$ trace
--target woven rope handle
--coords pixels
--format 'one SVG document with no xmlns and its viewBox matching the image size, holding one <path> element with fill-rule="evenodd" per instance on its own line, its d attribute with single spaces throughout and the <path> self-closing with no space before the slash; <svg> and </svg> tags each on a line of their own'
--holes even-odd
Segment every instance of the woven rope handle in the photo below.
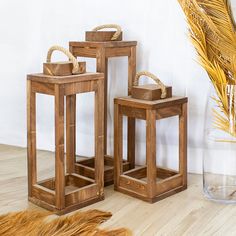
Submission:
<svg viewBox="0 0 236 236">
<path fill-rule="evenodd" d="M 116 33 L 112 36 L 111 40 L 116 40 L 119 36 L 121 34 L 122 30 L 120 26 L 115 24 L 104 24 L 106 25 L 101 25 L 94 28 L 93 31 L 97 31 L 103 29 L 107 29 L 112 28 L 116 29 Z"/>
<path fill-rule="evenodd" d="M 160 87 L 162 92 L 161 97 L 161 98 L 165 98 L 167 94 L 166 93 L 166 86 L 161 82 L 159 78 L 158 78 L 153 74 L 147 71 L 143 71 L 138 73 L 137 73 L 135 77 L 134 84 L 134 86 L 138 86 L 140 77 L 142 76 L 146 76 L 154 80 Z"/>
<path fill-rule="evenodd" d="M 54 45 L 56 46 L 52 46 L 49 50 L 47 56 L 47 63 L 50 63 L 51 61 L 52 53 L 55 51 L 60 51 L 66 55 L 73 64 L 73 67 L 72 74 L 78 74 L 79 72 L 79 67 L 77 59 L 74 57 L 70 51 L 60 46 Z"/>
</svg>

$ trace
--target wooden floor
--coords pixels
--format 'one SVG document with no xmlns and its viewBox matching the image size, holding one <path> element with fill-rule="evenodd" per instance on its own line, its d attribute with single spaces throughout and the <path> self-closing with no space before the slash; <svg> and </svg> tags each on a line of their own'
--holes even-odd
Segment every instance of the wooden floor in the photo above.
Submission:
<svg viewBox="0 0 236 236">
<path fill-rule="evenodd" d="M 104 223 L 102 227 L 127 227 L 131 229 L 135 235 L 142 235 L 146 236 L 159 235 L 220 235 L 224 236 L 229 235 L 236 235 L 236 206 L 232 205 L 224 205 L 205 200 L 202 193 L 201 175 L 189 175 L 189 186 L 187 190 L 154 204 L 150 204 L 113 191 L 113 186 L 107 187 L 105 193 L 106 199 L 102 202 L 97 203 L 83 209 L 98 209 L 112 212 L 113 216 L 108 222 Z M 27 170 L 26 153 L 26 149 L 3 145 L 0 145 L 0 213 L 20 210 L 28 208 L 38 208 L 27 201 L 27 179 L 26 174 Z M 45 177 L 50 175 L 53 171 L 53 157 L 52 153 L 44 151 L 39 151 L 38 154 L 40 178 Z"/>
</svg>

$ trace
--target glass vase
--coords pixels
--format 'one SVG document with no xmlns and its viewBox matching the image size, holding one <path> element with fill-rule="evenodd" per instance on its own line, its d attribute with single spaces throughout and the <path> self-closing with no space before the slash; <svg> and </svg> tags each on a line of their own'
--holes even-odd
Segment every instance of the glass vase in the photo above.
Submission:
<svg viewBox="0 0 236 236">
<path fill-rule="evenodd" d="M 204 140 L 205 148 L 204 146 L 203 165 L 203 182 L 204 194 L 208 199 L 224 203 L 236 203 L 236 125 L 236 86 L 233 84 L 211 84 L 211 86 L 208 98 L 208 102 L 206 110 Z"/>
</svg>

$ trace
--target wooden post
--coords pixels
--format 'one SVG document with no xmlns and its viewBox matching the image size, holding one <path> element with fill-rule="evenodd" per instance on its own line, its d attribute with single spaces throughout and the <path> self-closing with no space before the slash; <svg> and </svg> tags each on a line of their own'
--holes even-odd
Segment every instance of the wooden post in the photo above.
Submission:
<svg viewBox="0 0 236 236">
<path fill-rule="evenodd" d="M 128 151 L 127 157 L 129 164 L 130 162 L 130 168 L 135 168 L 135 118 L 132 118 L 128 117 L 128 143 L 127 147 Z M 131 91 L 135 77 L 136 73 L 136 47 L 131 47 L 130 51 L 130 55 L 128 59 L 128 95 L 132 94 L 131 93 Z"/>
<path fill-rule="evenodd" d="M 56 144 L 55 153 L 55 181 L 56 187 L 55 185 L 56 204 L 56 208 L 60 210 L 61 209 L 65 208 L 65 181 L 64 150 L 64 95 L 63 91 L 64 89 L 63 85 L 60 85 L 56 84 L 55 87 L 55 146 Z"/>
<path fill-rule="evenodd" d="M 136 46 L 134 46 L 130 48 L 130 56 L 128 58 L 128 92 L 129 96 L 131 94 L 131 90 L 133 85 L 136 74 Z"/>
<path fill-rule="evenodd" d="M 120 113 L 119 108 L 120 108 L 118 104 L 115 103 L 114 106 L 114 185 L 115 189 L 118 185 L 119 183 L 119 178 L 120 176 L 123 172 L 123 167 L 122 163 L 123 159 L 123 117 Z"/>
<path fill-rule="evenodd" d="M 147 109 L 146 114 L 146 151 L 147 171 L 147 181 L 148 197 L 153 198 L 156 194 L 156 176 L 157 178 L 156 167 L 156 110 Z"/>
<path fill-rule="evenodd" d="M 108 110 L 107 105 L 107 96 L 108 78 L 108 60 L 106 57 L 106 55 L 105 48 L 101 48 L 97 51 L 96 58 L 97 68 L 97 72 L 104 73 L 104 135 L 104 155 L 108 154 L 107 153 L 107 114 Z"/>
<path fill-rule="evenodd" d="M 37 180 L 37 175 L 36 154 L 36 95 L 32 90 L 31 88 L 32 82 L 28 80 L 27 83 L 27 141 L 28 139 L 27 148 L 28 168 L 28 196 L 32 198 L 32 186 L 36 184 Z"/>
<path fill-rule="evenodd" d="M 182 106 L 182 113 L 179 117 L 179 171 L 182 176 L 183 174 L 183 187 L 187 188 L 187 103 L 184 103 Z"/>
<path fill-rule="evenodd" d="M 104 98 L 103 88 L 104 84 L 104 80 L 101 80 L 97 82 L 98 86 L 96 91 L 95 92 L 95 181 L 98 185 L 99 189 L 99 195 L 103 195 L 104 189 L 104 121 L 104 102 L 103 104 Z"/>
<path fill-rule="evenodd" d="M 75 169 L 76 155 L 76 95 L 74 94 L 75 95 L 70 95 L 66 97 L 66 160 L 67 166 L 66 164 L 67 172 L 68 174 L 74 173 Z"/>
</svg>

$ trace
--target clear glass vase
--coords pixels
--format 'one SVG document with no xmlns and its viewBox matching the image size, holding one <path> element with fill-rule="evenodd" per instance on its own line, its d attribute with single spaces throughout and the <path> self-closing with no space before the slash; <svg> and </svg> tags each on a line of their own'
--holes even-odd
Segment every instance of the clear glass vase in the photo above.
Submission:
<svg viewBox="0 0 236 236">
<path fill-rule="evenodd" d="M 205 123 L 204 151 L 203 162 L 203 186 L 205 195 L 208 199 L 224 203 L 236 203 L 236 125 L 236 85 L 232 84 L 211 84 L 206 112 Z"/>
</svg>

